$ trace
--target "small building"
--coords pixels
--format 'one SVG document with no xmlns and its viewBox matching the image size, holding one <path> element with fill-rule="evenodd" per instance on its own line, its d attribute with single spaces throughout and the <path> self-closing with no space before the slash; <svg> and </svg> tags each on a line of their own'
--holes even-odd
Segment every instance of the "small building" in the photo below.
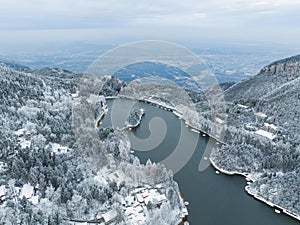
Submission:
<svg viewBox="0 0 300 225">
<path fill-rule="evenodd" d="M 134 196 L 127 196 L 125 199 L 126 203 L 128 206 L 133 205 L 135 200 Z"/>
<path fill-rule="evenodd" d="M 275 133 L 277 130 L 277 126 L 273 125 L 275 124 L 264 123 L 264 130 L 265 130 L 269 132 Z"/>
<path fill-rule="evenodd" d="M 27 129 L 23 128 L 19 130 L 14 133 L 19 137 L 23 137 L 26 130 Z"/>
<path fill-rule="evenodd" d="M 220 118 L 216 117 L 215 120 L 216 122 L 223 125 L 224 123 L 225 125 L 225 121 Z"/>
<path fill-rule="evenodd" d="M 136 195 L 138 202 L 142 203 L 143 201 L 144 203 L 144 199 L 142 194 L 140 193 Z"/>
<path fill-rule="evenodd" d="M 248 109 L 250 107 L 248 106 L 240 104 L 237 104 L 237 105 L 239 108 Z"/>
<path fill-rule="evenodd" d="M 246 130 L 251 131 L 255 131 L 258 129 L 256 127 L 250 124 L 246 124 L 244 127 Z"/>
<path fill-rule="evenodd" d="M 261 130 L 258 130 L 254 133 L 259 135 L 265 137 L 271 140 L 272 140 L 277 136 L 275 135 L 274 134 L 264 130 L 259 129 Z"/>
<path fill-rule="evenodd" d="M 112 223 L 116 220 L 118 215 L 116 210 L 111 210 L 107 212 L 102 215 L 103 221 L 104 219 L 105 224 L 110 224 Z"/>
<path fill-rule="evenodd" d="M 117 186 L 120 186 L 124 181 L 125 183 L 125 177 L 126 177 L 124 173 L 120 170 L 116 170 L 118 171 L 114 171 L 108 174 L 107 175 L 107 179 L 108 177 L 109 181 L 114 182 L 116 182 Z"/>
<path fill-rule="evenodd" d="M 154 198 L 159 202 L 157 203 L 161 203 L 167 201 L 167 199 L 165 195 L 158 195 Z"/>
<path fill-rule="evenodd" d="M 264 113 L 260 112 L 256 112 L 255 115 L 261 119 L 266 119 L 268 116 Z"/>
<path fill-rule="evenodd" d="M 23 196 L 28 199 L 32 197 L 34 194 L 34 187 L 28 184 L 25 184 L 21 190 L 20 198 L 24 197 Z"/>
<path fill-rule="evenodd" d="M 143 207 L 142 209 L 141 205 L 136 205 L 134 208 L 136 212 L 140 213 L 143 212 Z"/>
<path fill-rule="evenodd" d="M 0 187 L 0 203 L 5 201 L 5 199 L 6 189 L 4 185 L 3 185 L 1 186 Z"/>
<path fill-rule="evenodd" d="M 24 197 L 33 204 L 36 205 L 39 203 L 39 198 L 36 194 L 35 196 L 35 188 L 29 184 L 25 184 L 25 186 L 24 184 L 21 190 L 20 197 L 21 198 L 23 198 Z"/>
</svg>

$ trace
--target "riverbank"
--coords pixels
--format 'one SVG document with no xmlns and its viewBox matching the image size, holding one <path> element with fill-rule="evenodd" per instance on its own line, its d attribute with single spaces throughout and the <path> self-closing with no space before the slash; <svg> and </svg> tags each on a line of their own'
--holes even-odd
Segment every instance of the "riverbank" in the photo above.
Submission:
<svg viewBox="0 0 300 225">
<path fill-rule="evenodd" d="M 138 99 L 130 96 L 124 95 L 121 95 L 117 96 L 110 96 L 105 98 L 107 99 L 111 99 L 111 100 L 120 98 L 121 99 L 125 99 L 130 100 L 137 101 L 153 105 L 164 110 L 172 112 L 172 113 L 180 119 L 183 119 L 186 126 L 193 132 L 200 133 L 209 136 L 209 137 L 214 139 L 218 145 L 219 144 L 226 145 L 226 143 L 222 140 L 214 135 L 207 132 L 200 128 L 193 125 L 188 122 L 188 118 L 185 118 L 184 113 L 177 110 L 176 108 L 169 105 L 165 104 L 161 102 L 155 101 L 151 99 Z"/>
<path fill-rule="evenodd" d="M 132 117 L 135 117 L 132 119 L 130 123 L 130 118 L 127 119 L 129 120 L 125 122 L 125 126 L 120 130 L 124 130 L 128 129 L 131 130 L 131 128 L 135 128 L 139 126 L 142 120 L 142 118 L 145 114 L 146 110 L 142 108 L 134 108 L 134 106 L 131 110 L 130 115 L 136 113 L 138 113 Z M 178 195 L 180 200 L 180 202 L 178 206 L 180 211 L 178 218 L 178 221 L 176 217 L 176 224 L 181 225 L 188 225 L 188 216 L 189 214 L 188 209 L 186 204 L 185 206 L 185 201 L 180 191 L 178 191 Z M 136 99 L 131 97 L 125 96 L 110 96 L 105 98 L 107 99 L 105 100 L 111 100 L 122 99 L 126 100 L 142 102 L 145 103 L 150 104 L 167 111 L 173 111 L 173 108 L 168 107 L 163 105 L 160 105 L 154 102 L 145 101 L 140 99 Z"/>
<path fill-rule="evenodd" d="M 96 129 L 99 128 L 99 127 L 101 123 L 101 121 L 105 115 L 106 113 L 107 115 L 108 109 L 106 108 L 104 109 L 103 110 L 101 114 L 100 114 L 96 120 L 95 127 Z"/>
<path fill-rule="evenodd" d="M 169 107 L 166 105 L 160 105 L 159 102 L 154 102 L 150 100 L 146 99 L 148 100 L 142 100 L 146 103 L 154 104 L 154 105 L 158 106 L 163 109 L 165 108 L 170 109 L 167 111 L 170 111 L 180 119 L 183 119 L 185 123 L 191 130 L 193 132 L 204 134 L 214 139 L 217 143 L 218 144 L 227 145 L 226 143 L 222 141 L 218 138 L 213 135 L 206 132 L 202 130 L 198 127 L 193 126 L 193 125 L 188 123 L 186 118 L 183 117 L 185 116 L 174 107 Z M 292 217 L 300 221 L 300 215 L 298 215 L 282 207 L 271 202 L 256 194 L 253 194 L 249 189 L 249 185 L 245 186 L 245 191 L 256 199 L 261 201 L 275 209 L 279 209 L 284 213 L 287 215 Z M 210 162 L 214 168 L 218 170 L 222 173 L 228 175 L 239 175 L 245 177 L 246 180 L 250 182 L 255 182 L 259 174 L 254 174 L 244 173 L 236 171 L 227 171 L 223 169 L 218 167 L 210 157 Z M 139 101 L 141 100 L 137 99 L 135 99 Z"/>
<path fill-rule="evenodd" d="M 208 133 L 186 122 L 187 121 L 184 117 L 183 113 L 179 112 L 175 107 L 169 106 L 166 104 L 162 104 L 159 102 L 148 99 L 136 99 L 132 97 L 121 95 L 123 96 L 115 97 L 111 97 L 108 99 L 116 99 L 118 98 L 131 100 L 136 101 L 138 101 L 156 106 L 160 108 L 171 112 L 177 117 L 180 119 L 183 119 L 186 125 L 192 132 L 201 133 L 210 137 L 214 139 L 218 144 L 219 141 L 219 144 L 227 145 L 226 143 L 222 141 Z M 239 175 L 245 177 L 246 180 L 250 182 L 255 182 L 260 175 L 258 172 L 258 174 L 254 174 L 244 173 L 236 171 L 227 171 L 223 169 L 218 167 L 210 157 L 210 162 L 214 168 L 221 172 L 221 173 L 229 175 Z M 250 191 L 245 189 L 245 191 L 256 199 L 261 201 L 275 209 L 280 209 L 284 213 L 289 216 L 297 220 L 300 220 L 300 216 L 293 213 L 288 210 L 273 203 L 261 197 L 256 194 L 251 193 Z"/>
<path fill-rule="evenodd" d="M 178 220 L 177 224 L 180 225 L 188 225 L 189 223 L 187 222 L 189 213 L 188 212 L 185 202 L 187 202 L 184 199 L 184 198 L 181 192 L 179 190 L 178 195 L 181 201 L 182 214 L 180 219 Z"/>
<path fill-rule="evenodd" d="M 245 185 L 245 190 L 247 193 L 248 194 L 254 198 L 268 205 L 276 210 L 280 210 L 287 215 L 292 217 L 300 221 L 300 215 L 298 215 L 280 206 L 275 204 L 264 198 L 257 193 L 252 190 L 251 189 L 249 185 L 247 185 L 246 187 Z M 211 159 L 209 159 L 212 166 L 217 170 L 224 174 L 229 175 L 240 175 L 244 177 L 248 181 L 254 182 L 256 181 L 255 177 L 257 177 L 248 173 L 244 173 L 236 171 L 228 171 L 221 168 L 217 166 L 215 162 L 210 158 Z"/>
</svg>

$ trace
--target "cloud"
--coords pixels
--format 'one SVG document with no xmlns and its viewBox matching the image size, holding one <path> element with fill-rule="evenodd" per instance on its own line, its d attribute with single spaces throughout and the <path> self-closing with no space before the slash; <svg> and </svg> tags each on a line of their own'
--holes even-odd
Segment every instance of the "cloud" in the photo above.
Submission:
<svg viewBox="0 0 300 225">
<path fill-rule="evenodd" d="M 108 29 L 112 35 L 114 29 L 115 35 L 125 35 L 124 30 L 148 34 L 154 33 L 158 30 L 161 32 L 172 30 L 169 35 L 178 35 L 188 30 L 192 31 L 192 35 L 197 35 L 198 32 L 206 30 L 219 36 L 226 36 L 229 34 L 221 32 L 229 31 L 233 33 L 242 32 L 249 30 L 256 32 L 265 30 L 265 34 L 267 30 L 272 28 L 273 34 L 286 29 L 299 29 L 299 25 L 295 22 L 300 20 L 298 14 L 300 7 L 300 0 L 209 0 L 187 0 L 183 1 L 169 0 L 98 0 L 25 0 L 21 1 L 17 0 L 0 0 L 0 29 L 9 32 L 9 30 L 57 30 L 61 29 L 66 30 L 75 29 L 79 30 L 88 29 L 103 30 L 103 36 Z M 131 36 L 138 36 L 135 32 Z M 161 35 L 167 36 L 169 34 L 166 33 Z M 250 31 L 248 35 L 252 35 Z"/>
<path fill-rule="evenodd" d="M 162 1 L 154 0 L 149 1 L 147 0 L 103 0 L 99 1 L 93 0 L 79 0 L 75 1 L 67 0 L 26 0 L 22 1 L 14 0 L 8 1 L 1 1 L 0 18 L 2 22 L 0 26 L 5 29 L 37 29 L 84 28 L 118 27 L 131 26 L 140 26 L 142 22 L 149 25 L 168 26 L 176 26 L 180 25 L 191 26 L 200 25 L 205 23 L 212 24 L 214 23 L 219 24 L 223 21 L 225 24 L 229 21 L 234 22 L 236 15 L 240 16 L 239 20 L 242 20 L 248 16 L 260 16 L 266 14 L 281 13 L 300 6 L 300 0 L 255 0 L 251 1 L 245 0 L 212 0 L 208 1 L 198 0 L 192 0 L 179 2 L 175 0 L 166 0 Z"/>
</svg>

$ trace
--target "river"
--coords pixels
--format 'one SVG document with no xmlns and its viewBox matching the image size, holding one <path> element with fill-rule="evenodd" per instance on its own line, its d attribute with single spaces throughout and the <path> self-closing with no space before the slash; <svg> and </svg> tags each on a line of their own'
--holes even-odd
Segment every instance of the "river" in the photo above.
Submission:
<svg viewBox="0 0 300 225">
<path fill-rule="evenodd" d="M 193 225 L 299 225 L 299 221 L 283 214 L 276 214 L 272 208 L 248 195 L 245 191 L 246 181 L 244 177 L 240 176 L 230 176 L 222 174 L 216 174 L 214 168 L 210 165 L 205 171 L 199 172 L 199 161 L 203 158 L 204 150 L 208 142 L 209 138 L 203 136 L 191 131 L 185 125 L 183 121 L 178 119 L 173 113 L 142 102 L 136 102 L 134 107 L 145 109 L 145 114 L 142 119 L 140 126 L 129 132 L 132 147 L 136 146 L 134 153 L 140 159 L 142 163 L 146 162 L 148 158 L 155 162 L 160 162 L 166 159 L 173 152 L 181 138 L 187 140 L 185 148 L 180 149 L 182 154 L 190 154 L 188 162 L 175 174 L 174 178 L 179 185 L 181 191 L 185 199 L 190 203 L 188 207 L 189 213 L 188 222 Z M 134 101 L 128 100 L 114 100 L 118 103 L 113 105 L 113 99 L 107 102 L 109 110 L 108 114 L 105 116 L 101 126 L 110 126 L 112 117 L 111 110 L 113 107 L 113 112 L 114 124 L 123 124 L 124 115 L 128 112 L 128 107 L 132 107 Z M 152 142 L 158 142 L 151 151 L 138 151 L 139 142 L 146 139 Z M 161 127 L 148 125 L 156 121 L 165 125 Z M 195 151 L 192 152 L 188 149 L 193 149 L 195 137 L 197 141 Z M 164 132 L 166 128 L 165 136 L 156 135 Z M 154 135 L 154 138 L 149 138 Z"/>
</svg>

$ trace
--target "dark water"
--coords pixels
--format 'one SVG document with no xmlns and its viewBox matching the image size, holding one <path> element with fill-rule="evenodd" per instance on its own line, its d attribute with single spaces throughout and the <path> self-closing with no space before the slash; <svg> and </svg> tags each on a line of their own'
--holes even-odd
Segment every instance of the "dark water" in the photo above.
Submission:
<svg viewBox="0 0 300 225">
<path fill-rule="evenodd" d="M 139 157 L 141 162 L 145 163 L 149 157 L 153 162 L 159 162 L 167 158 L 175 148 L 180 138 L 190 138 L 195 136 L 199 137 L 196 149 L 189 160 L 180 171 L 175 174 L 174 179 L 177 181 L 185 199 L 189 201 L 188 209 L 190 214 L 188 218 L 189 223 L 193 225 L 300 225 L 299 221 L 283 214 L 276 214 L 272 208 L 256 200 L 247 194 L 244 190 L 246 183 L 245 179 L 240 176 L 229 176 L 221 174 L 216 174 L 214 168 L 210 166 L 201 173 L 198 169 L 200 160 L 203 156 L 205 148 L 208 142 L 208 137 L 203 137 L 196 133 L 189 131 L 184 133 L 187 137 L 183 136 L 180 130 L 187 129 L 182 121 L 180 120 L 172 113 L 144 103 L 137 102 L 133 107 L 144 108 L 146 112 L 139 127 L 132 130 L 129 135 L 142 139 L 146 139 L 152 136 L 155 132 L 161 133 L 163 129 L 154 127 L 150 131 L 149 124 L 153 119 L 158 117 L 165 122 L 167 131 L 163 139 L 158 140 L 160 144 L 152 150 L 148 151 L 135 151 L 135 155 Z M 132 101 L 126 100 L 118 100 L 118 103 L 112 107 L 113 100 L 108 102 L 109 108 L 114 110 L 113 116 L 115 121 L 119 119 L 116 123 L 122 123 L 122 117 L 129 111 L 125 109 L 132 106 Z M 111 109 L 105 117 L 102 126 L 109 126 L 111 123 Z M 188 144 L 181 151 L 188 151 L 189 147 L 194 148 Z M 135 137 L 130 140 L 135 142 Z"/>
</svg>

